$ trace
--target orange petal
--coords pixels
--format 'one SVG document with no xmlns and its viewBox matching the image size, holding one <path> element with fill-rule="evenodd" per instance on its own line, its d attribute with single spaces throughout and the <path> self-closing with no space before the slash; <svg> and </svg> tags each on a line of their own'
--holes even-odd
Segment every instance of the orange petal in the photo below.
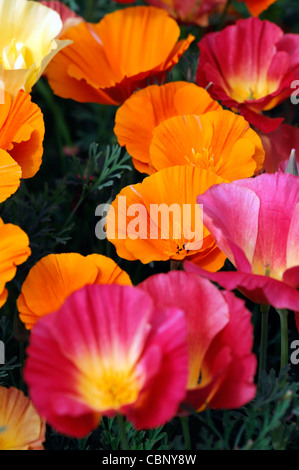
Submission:
<svg viewBox="0 0 299 470">
<path fill-rule="evenodd" d="M 13 159 L 18 163 L 22 170 L 22 178 L 29 178 L 35 175 L 39 168 L 42 161 L 44 132 L 45 132 L 43 116 L 39 107 L 35 104 L 31 102 L 31 96 L 21 90 L 12 101 L 8 94 L 5 95 L 5 103 L 0 105 L 1 124 L 0 131 L 0 148 L 9 152 Z"/>
<path fill-rule="evenodd" d="M 124 271 L 110 258 L 102 255 L 97 254 L 94 254 L 87 256 L 87 259 L 91 260 L 95 263 L 99 270 L 98 275 L 94 282 L 96 284 L 109 284 L 116 283 L 122 285 L 132 285 L 129 275 Z"/>
<path fill-rule="evenodd" d="M 166 11 L 152 7 L 132 7 L 124 10 L 119 10 L 111 14 L 106 15 L 95 27 L 95 31 L 101 39 L 104 50 L 109 51 L 109 61 L 113 72 L 121 77 L 127 76 L 130 77 L 157 67 L 163 64 L 167 61 L 180 35 L 180 29 L 176 21 L 169 17 Z"/>
<path fill-rule="evenodd" d="M 0 218 L 0 308 L 5 303 L 7 295 L 5 288 L 6 282 L 12 280 L 15 275 L 17 269 L 17 265 L 24 263 L 30 255 L 31 251 L 29 247 L 29 239 L 25 232 L 17 226 L 10 224 L 4 224 Z"/>
<path fill-rule="evenodd" d="M 258 16 L 272 4 L 276 2 L 278 0 L 237 0 L 239 1 L 243 1 L 247 6 L 250 13 L 254 16 Z"/>
<path fill-rule="evenodd" d="M 0 450 L 43 450 L 44 448 L 42 444 L 45 440 L 46 423 L 38 414 L 30 399 L 24 395 L 22 391 L 12 387 L 8 388 L 0 386 L 0 419 L 1 427 L 6 428 L 0 434 Z"/>
<path fill-rule="evenodd" d="M 201 233 L 200 215 L 195 213 L 196 199 L 198 195 L 204 192 L 212 185 L 222 183 L 224 180 L 213 173 L 203 169 L 190 166 L 177 166 L 164 169 L 144 179 L 142 183 L 124 188 L 112 204 L 107 216 L 107 237 L 115 246 L 119 255 L 130 260 L 139 259 L 143 264 L 151 261 L 175 259 L 182 260 L 186 257 L 199 253 L 207 254 L 206 249 L 211 250 L 211 236 L 204 226 Z M 165 218 L 161 216 L 156 217 L 157 209 L 162 209 Z M 185 212 L 187 205 L 190 209 L 190 215 Z M 191 248 L 190 243 L 198 243 Z"/>
<path fill-rule="evenodd" d="M 17 191 L 20 184 L 20 179 L 22 176 L 22 172 L 20 167 L 10 156 L 6 151 L 0 149 L 0 203 L 6 200 L 10 196 Z"/>
<path fill-rule="evenodd" d="M 67 30 L 63 38 L 72 40 L 73 44 L 62 50 L 51 62 L 46 72 L 51 86 L 56 94 L 65 98 L 72 98 L 81 102 L 92 101 L 107 104 L 120 104 L 138 88 L 146 86 L 147 79 L 161 79 L 164 73 L 175 65 L 179 59 L 195 38 L 191 35 L 185 40 L 178 41 L 180 30 L 175 20 L 169 17 L 163 9 L 145 6 L 138 6 L 115 11 L 107 15 L 97 24 L 83 22 L 78 25 Z"/>
<path fill-rule="evenodd" d="M 21 320 L 24 322 L 27 329 L 31 329 L 39 318 L 60 308 L 64 301 L 71 293 L 87 284 L 93 284 L 98 274 L 98 269 L 94 262 L 79 254 L 75 253 L 63 253 L 61 254 L 51 254 L 43 258 L 32 268 L 23 284 L 20 296 L 17 301 L 17 305 Z"/>
<path fill-rule="evenodd" d="M 260 168 L 263 162 L 265 152 L 264 152 L 260 138 L 250 127 L 243 117 L 228 111 L 220 110 L 207 113 L 201 116 L 189 115 L 175 116 L 163 122 L 154 129 L 150 150 L 151 163 L 154 169 L 159 170 L 170 166 L 190 164 L 208 169 L 228 180 L 240 179 L 251 176 L 256 172 L 257 160 Z"/>
<path fill-rule="evenodd" d="M 153 85 L 134 93 L 116 112 L 114 131 L 117 137 L 119 144 L 126 147 L 129 154 L 133 157 L 133 161 L 136 167 L 139 171 L 144 170 L 149 173 L 149 167 L 150 157 L 149 153 L 150 145 L 154 129 L 163 121 L 172 117 L 184 114 L 202 114 L 213 110 L 222 109 L 218 103 L 212 99 L 206 90 L 194 84 L 186 82 L 172 82 L 161 86 Z M 141 162 L 137 164 L 137 160 Z"/>
</svg>

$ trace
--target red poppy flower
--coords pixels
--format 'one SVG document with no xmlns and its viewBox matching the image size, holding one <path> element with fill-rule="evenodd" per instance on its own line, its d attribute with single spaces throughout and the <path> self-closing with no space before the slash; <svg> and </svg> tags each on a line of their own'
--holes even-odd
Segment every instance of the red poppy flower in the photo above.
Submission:
<svg viewBox="0 0 299 470">
<path fill-rule="evenodd" d="M 297 165 L 299 171 L 299 128 L 283 123 L 273 132 L 266 134 L 260 132 L 259 134 L 265 151 L 265 158 L 263 168 L 268 173 L 274 173 L 280 170 L 285 173 L 291 152 L 294 149 L 296 153 Z"/>
<path fill-rule="evenodd" d="M 171 308 L 175 306 L 184 311 L 187 324 L 187 337 L 189 357 L 189 374 L 187 388 L 187 393 L 180 411 L 183 415 L 188 407 L 200 411 L 207 406 L 211 408 L 236 408 L 242 406 L 255 397 L 256 389 L 254 378 L 257 362 L 252 350 L 253 342 L 253 329 L 251 323 L 251 314 L 245 307 L 244 302 L 237 298 L 230 292 L 221 291 L 207 280 L 193 274 L 180 271 L 173 271 L 166 274 L 159 274 L 151 277 L 137 286 L 151 296 L 157 309 Z"/>
</svg>

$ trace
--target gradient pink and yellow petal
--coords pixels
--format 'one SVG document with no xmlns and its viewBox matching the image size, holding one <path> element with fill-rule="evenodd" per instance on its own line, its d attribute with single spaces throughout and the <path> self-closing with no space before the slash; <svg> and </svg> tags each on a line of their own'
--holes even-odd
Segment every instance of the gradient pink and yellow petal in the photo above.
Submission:
<svg viewBox="0 0 299 470">
<path fill-rule="evenodd" d="M 113 416 L 117 413 L 126 414 L 136 427 L 148 427 L 161 425 L 173 416 L 180 400 L 184 397 L 188 371 L 186 337 L 186 328 L 182 312 L 177 308 L 154 319 L 155 313 L 151 299 L 147 294 L 131 286 L 109 285 L 89 285 L 75 292 L 67 298 L 60 310 L 42 318 L 36 325 L 32 333 L 25 370 L 25 377 L 33 400 L 40 411 L 56 429 L 71 436 L 82 437 L 98 425 L 101 415 Z M 178 372 L 157 391 L 154 385 L 157 378 L 164 375 L 167 369 L 173 370 L 178 366 Z M 144 405 L 149 402 L 158 403 L 149 416 L 148 407 Z M 53 350 L 53 355 L 48 353 Z"/>
</svg>

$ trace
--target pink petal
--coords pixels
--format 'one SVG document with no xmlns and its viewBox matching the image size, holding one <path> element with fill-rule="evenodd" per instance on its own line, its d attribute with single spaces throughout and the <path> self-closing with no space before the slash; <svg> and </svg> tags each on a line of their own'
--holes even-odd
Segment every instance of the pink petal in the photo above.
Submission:
<svg viewBox="0 0 299 470">
<path fill-rule="evenodd" d="M 299 267 L 299 200 L 298 202 L 294 210 L 288 233 L 287 248 L 287 252 L 286 254 L 287 258 L 287 262 L 286 264 L 288 268 L 295 267 L 295 266 Z M 297 198 L 299 199 L 299 194 Z"/>
<path fill-rule="evenodd" d="M 260 202 L 260 207 L 258 229 L 258 234 L 255 251 L 252 263 L 254 272 L 258 272 L 265 273 L 268 269 L 272 277 L 282 278 L 282 272 L 288 267 L 287 260 L 287 246 L 289 242 L 290 256 L 297 260 L 296 249 L 292 241 L 296 237 L 295 232 L 299 229 L 295 222 L 289 239 L 289 232 L 291 223 L 296 206 L 299 201 L 299 181 L 298 177 L 290 174 L 276 173 L 274 174 L 264 174 L 252 179 L 249 178 L 233 182 L 236 184 L 254 191 Z"/>
<path fill-rule="evenodd" d="M 127 417 L 134 425 L 136 429 L 143 429 L 156 427 L 164 424 L 175 416 L 178 409 L 179 403 L 185 398 L 188 375 L 188 367 L 187 334 L 186 321 L 183 311 L 173 307 L 163 311 L 155 310 L 155 320 L 153 324 L 153 331 L 146 348 L 150 351 L 153 345 L 157 344 L 162 352 L 162 362 L 159 371 L 154 378 L 146 383 L 135 406 L 132 406 L 127 412 Z M 147 359 L 147 367 L 151 368 L 153 363 Z"/>
<path fill-rule="evenodd" d="M 239 269 L 251 271 L 250 265 L 252 261 L 258 232 L 258 224 L 260 201 L 253 191 L 238 186 L 233 183 L 227 184 L 224 183 L 216 186 L 213 186 L 197 198 L 197 202 L 203 205 L 203 221 L 205 225 L 215 239 L 218 246 L 226 255 Z M 234 251 L 237 255 L 235 260 Z"/>
<path fill-rule="evenodd" d="M 213 356 L 213 347 L 215 351 L 219 350 L 221 346 L 229 346 L 231 353 L 231 360 L 225 374 L 225 377 L 218 392 L 215 394 L 210 402 L 211 408 L 225 408 L 227 409 L 240 407 L 249 402 L 256 395 L 256 387 L 254 383 L 254 378 L 256 371 L 257 361 L 255 356 L 252 352 L 253 342 L 253 327 L 251 323 L 251 314 L 245 307 L 244 302 L 236 297 L 230 292 L 222 292 L 229 305 L 230 313 L 230 320 L 228 324 L 215 340 L 209 353 Z"/>
<path fill-rule="evenodd" d="M 222 330 L 227 323 L 229 318 L 229 314 L 227 305 L 221 293 L 213 284 L 206 280 L 192 274 L 181 271 L 173 271 L 166 274 L 160 274 L 149 277 L 146 281 L 142 282 L 138 287 L 150 295 L 156 308 L 162 309 L 176 306 L 184 311 L 187 320 L 188 336 L 189 360 L 189 383 L 197 383 L 203 358 L 211 342 L 217 333 Z"/>
<path fill-rule="evenodd" d="M 236 271 L 211 273 L 200 268 L 192 263 L 186 261 L 184 264 L 184 269 L 188 272 L 194 272 L 215 282 L 226 289 L 231 290 L 238 289 L 247 297 L 256 303 L 272 305 L 273 307 L 281 309 L 288 309 L 294 311 L 299 310 L 299 292 L 290 285 L 267 276 L 258 275 Z"/>
</svg>

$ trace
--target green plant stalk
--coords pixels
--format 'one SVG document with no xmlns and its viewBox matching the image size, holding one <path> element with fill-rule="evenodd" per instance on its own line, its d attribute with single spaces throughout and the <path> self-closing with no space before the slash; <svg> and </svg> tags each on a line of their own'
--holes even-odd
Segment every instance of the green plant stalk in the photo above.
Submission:
<svg viewBox="0 0 299 470">
<path fill-rule="evenodd" d="M 190 431 L 189 427 L 188 418 L 187 416 L 180 417 L 180 418 L 182 429 L 185 445 L 185 450 L 192 450 L 191 441 Z"/>
<path fill-rule="evenodd" d="M 276 309 L 280 317 L 281 333 L 281 369 L 287 365 L 288 363 L 288 314 L 288 310 L 286 309 Z"/>
<path fill-rule="evenodd" d="M 177 270 L 183 270 L 183 265 L 182 261 L 174 260 L 171 259 L 170 262 L 170 271 Z"/>
<path fill-rule="evenodd" d="M 75 207 L 72 211 L 64 224 L 62 228 L 62 231 L 66 228 L 71 221 L 74 216 L 81 205 L 85 199 L 87 195 L 87 192 L 85 188 L 83 188 L 82 191 L 80 198 Z"/>
<path fill-rule="evenodd" d="M 219 22 L 218 29 L 221 30 L 222 30 L 224 25 L 228 10 L 230 5 L 231 5 L 232 1 L 233 0 L 227 0 L 227 2 L 221 15 Z"/>
<path fill-rule="evenodd" d="M 117 419 L 118 427 L 120 435 L 121 443 L 122 450 L 129 450 L 128 442 L 125 427 L 125 423 L 122 415 L 118 414 L 117 415 Z"/>
<path fill-rule="evenodd" d="M 261 318 L 261 334 L 260 343 L 259 364 L 259 379 L 262 373 L 262 372 L 266 371 L 267 346 L 268 326 L 268 318 L 270 306 L 268 305 L 262 304 L 261 306 L 260 304 Z"/>
<path fill-rule="evenodd" d="M 85 12 L 84 16 L 86 20 L 91 22 L 93 19 L 93 13 L 95 5 L 95 0 L 87 0 L 86 5 Z"/>
<path fill-rule="evenodd" d="M 53 93 L 47 84 L 42 78 L 37 82 L 36 86 L 38 90 L 43 97 L 47 105 L 51 111 L 53 118 L 55 122 L 55 128 L 57 136 L 59 153 L 61 162 L 63 176 L 66 172 L 67 167 L 66 162 L 66 157 L 63 151 L 63 145 L 66 145 L 71 148 L 73 147 L 73 142 L 66 122 L 62 112 L 59 107 L 55 101 Z"/>
</svg>

